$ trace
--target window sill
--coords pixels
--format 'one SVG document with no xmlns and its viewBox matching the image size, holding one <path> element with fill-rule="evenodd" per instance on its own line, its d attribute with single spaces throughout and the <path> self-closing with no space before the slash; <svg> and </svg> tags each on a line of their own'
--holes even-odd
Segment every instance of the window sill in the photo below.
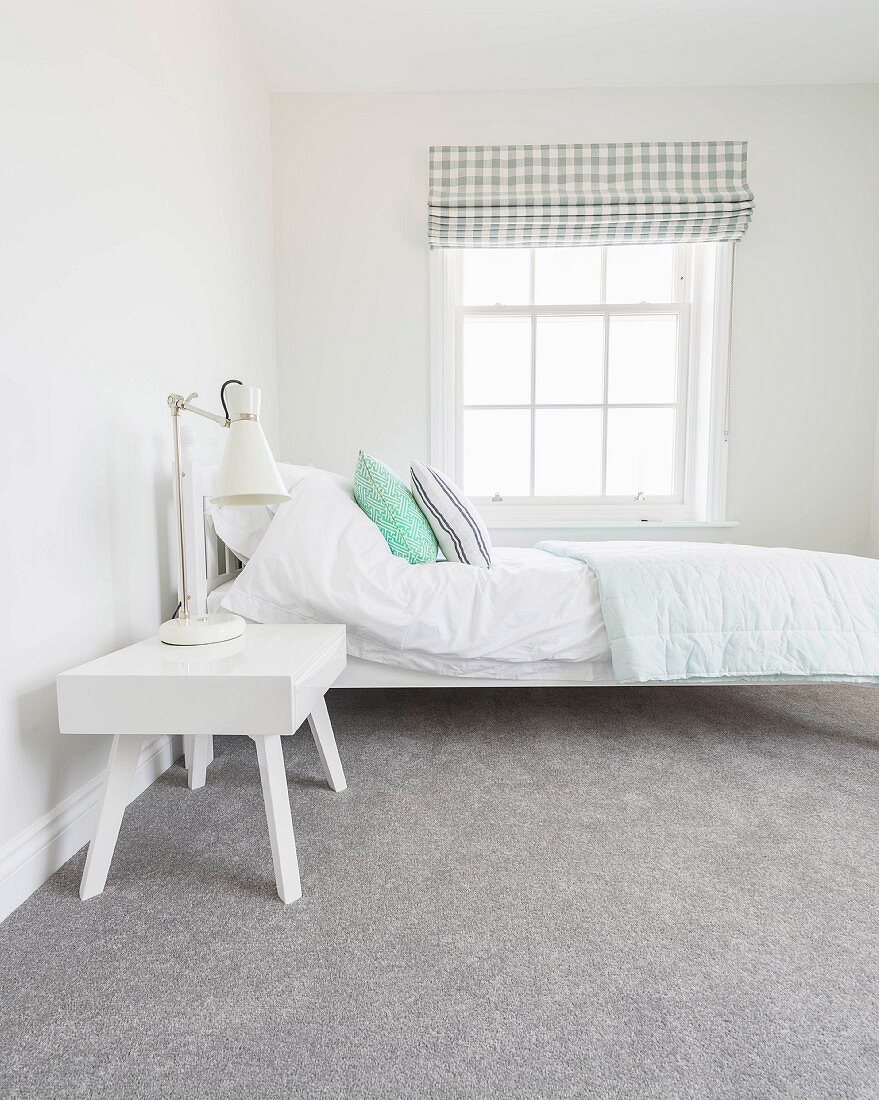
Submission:
<svg viewBox="0 0 879 1100">
<path fill-rule="evenodd" d="M 486 519 L 486 524 L 489 529 L 524 529 L 575 530 L 692 529 L 723 529 L 734 528 L 740 525 L 738 521 L 657 520 L 624 520 L 566 521 L 554 522 L 548 518 L 544 520 L 523 520 L 495 521 Z"/>
</svg>

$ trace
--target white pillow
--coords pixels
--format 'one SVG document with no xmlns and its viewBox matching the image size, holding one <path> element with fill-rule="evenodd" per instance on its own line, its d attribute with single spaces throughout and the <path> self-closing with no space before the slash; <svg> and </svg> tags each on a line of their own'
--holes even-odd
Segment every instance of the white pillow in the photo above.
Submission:
<svg viewBox="0 0 879 1100">
<path fill-rule="evenodd" d="M 428 465 L 413 461 L 410 471 L 413 495 L 431 526 L 444 556 L 447 560 L 490 569 L 492 548 L 488 532 L 476 509 L 459 488 L 443 474 Z"/>
<path fill-rule="evenodd" d="M 218 536 L 233 552 L 236 556 L 246 562 L 252 556 L 267 531 L 274 516 L 281 504 L 269 505 L 219 505 L 208 502 L 206 509 L 212 520 Z M 313 467 L 304 467 L 278 462 L 278 469 L 286 490 L 290 492 L 302 478 L 318 472 Z"/>
</svg>

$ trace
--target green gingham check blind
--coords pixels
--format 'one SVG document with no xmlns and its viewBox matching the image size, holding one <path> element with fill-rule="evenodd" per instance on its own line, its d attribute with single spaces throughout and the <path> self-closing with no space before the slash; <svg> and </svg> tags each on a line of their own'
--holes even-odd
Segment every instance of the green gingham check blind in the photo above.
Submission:
<svg viewBox="0 0 879 1100">
<path fill-rule="evenodd" d="M 755 202 L 747 181 L 747 142 L 691 142 L 518 146 L 434 146 L 430 148 L 429 237 L 430 247 L 547 247 L 637 243 L 739 240 L 748 228 Z"/>
</svg>

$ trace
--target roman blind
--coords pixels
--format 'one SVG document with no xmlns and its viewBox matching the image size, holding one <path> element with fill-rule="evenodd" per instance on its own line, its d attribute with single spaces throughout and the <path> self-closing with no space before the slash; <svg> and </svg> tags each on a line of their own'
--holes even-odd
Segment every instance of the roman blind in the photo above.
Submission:
<svg viewBox="0 0 879 1100">
<path fill-rule="evenodd" d="M 740 240 L 748 228 L 755 203 L 747 181 L 747 143 L 742 141 L 481 146 L 436 146 L 430 147 L 428 239 L 431 247 L 541 247 Z"/>
</svg>

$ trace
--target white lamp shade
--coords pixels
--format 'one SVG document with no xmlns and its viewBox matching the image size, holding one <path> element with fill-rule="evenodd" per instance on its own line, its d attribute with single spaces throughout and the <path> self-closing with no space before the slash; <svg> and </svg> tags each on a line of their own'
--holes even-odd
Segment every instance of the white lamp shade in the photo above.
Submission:
<svg viewBox="0 0 879 1100">
<path fill-rule="evenodd" d="M 212 500 L 214 504 L 265 505 L 278 504 L 290 499 L 283 483 L 258 419 L 261 392 L 256 388 L 242 385 L 230 389 L 227 400 L 230 422 L 229 433 L 215 485 Z"/>
</svg>

